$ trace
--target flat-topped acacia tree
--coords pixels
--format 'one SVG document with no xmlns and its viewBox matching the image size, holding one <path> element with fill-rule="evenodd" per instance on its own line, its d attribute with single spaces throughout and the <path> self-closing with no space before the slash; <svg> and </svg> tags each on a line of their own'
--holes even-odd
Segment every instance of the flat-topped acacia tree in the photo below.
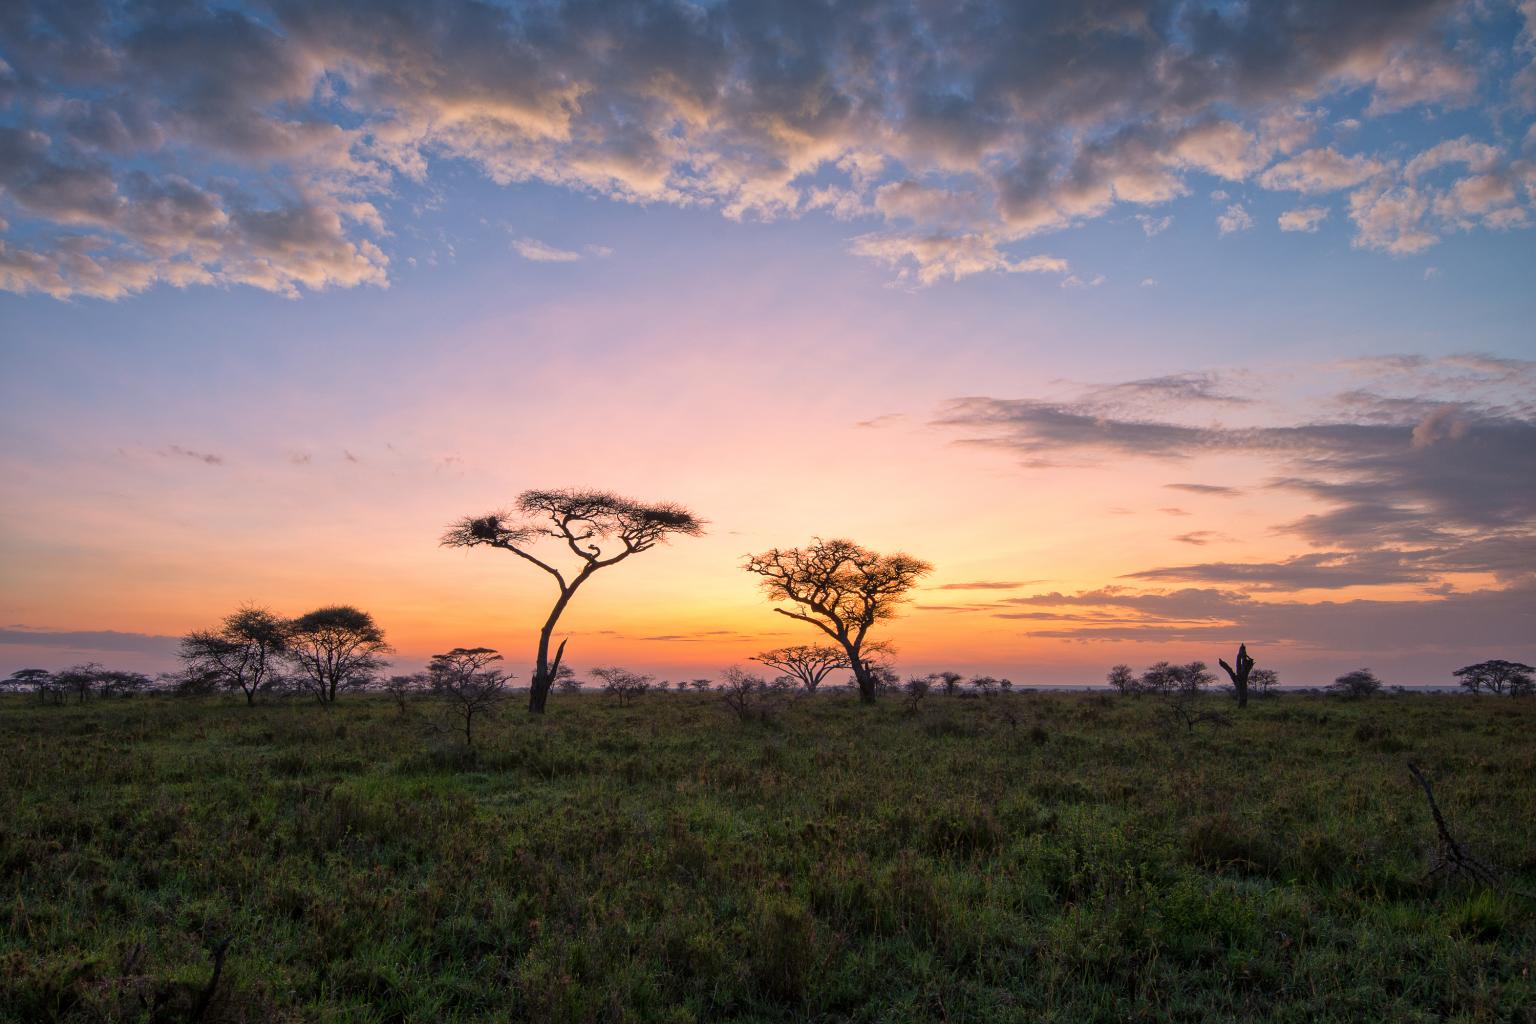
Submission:
<svg viewBox="0 0 1536 1024">
<path fill-rule="evenodd" d="M 875 667 L 863 657 L 868 630 L 876 623 L 894 616 L 896 608 L 919 579 L 932 571 L 931 564 L 904 553 L 883 555 L 845 539 L 815 540 L 804 548 L 776 549 L 748 557 L 743 569 L 761 578 L 770 599 L 793 602 L 800 610 L 774 608 L 777 613 L 815 626 L 837 642 L 846 654 L 863 702 L 874 702 L 879 688 Z"/>
<path fill-rule="evenodd" d="M 518 497 L 515 509 L 466 518 L 454 524 L 442 538 L 443 545 L 453 547 L 491 546 L 511 552 L 553 576 L 560 593 L 541 629 L 530 687 L 529 712 L 543 714 L 569 638 L 562 640 L 551 660 L 549 643 L 560 617 L 581 585 L 596 572 L 665 541 L 670 535 L 697 536 L 703 532 L 704 522 L 687 509 L 675 503 L 647 504 L 601 491 L 564 489 L 526 491 Z M 564 547 L 579 560 L 573 569 L 561 570 L 552 558 L 533 553 L 535 546 L 546 539 Z"/>
</svg>

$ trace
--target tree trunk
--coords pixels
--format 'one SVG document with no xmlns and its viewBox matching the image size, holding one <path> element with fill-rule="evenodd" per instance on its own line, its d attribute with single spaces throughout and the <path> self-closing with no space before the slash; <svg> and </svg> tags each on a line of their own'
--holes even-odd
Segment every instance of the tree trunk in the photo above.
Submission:
<svg viewBox="0 0 1536 1024">
<path fill-rule="evenodd" d="M 549 647 L 553 632 L 561 614 L 579 585 L 587 577 L 585 572 L 563 590 L 540 632 L 539 642 L 533 674 L 530 685 L 529 712 L 533 714 L 544 714 L 548 696 L 555 680 L 568 638 L 561 641 L 552 663 L 549 657 Z"/>
<path fill-rule="evenodd" d="M 1226 671 L 1233 683 L 1239 708 L 1246 708 L 1248 701 L 1248 682 L 1250 674 L 1255 665 L 1255 661 L 1247 653 L 1245 644 L 1241 644 L 1236 659 L 1236 670 L 1224 660 L 1218 658 L 1218 663 L 1222 669 Z"/>
<path fill-rule="evenodd" d="M 850 645 L 845 645 L 848 650 L 850 663 L 852 667 L 862 703 L 871 704 L 875 703 L 877 698 L 874 676 L 867 662 L 862 660 L 857 649 Z"/>
</svg>

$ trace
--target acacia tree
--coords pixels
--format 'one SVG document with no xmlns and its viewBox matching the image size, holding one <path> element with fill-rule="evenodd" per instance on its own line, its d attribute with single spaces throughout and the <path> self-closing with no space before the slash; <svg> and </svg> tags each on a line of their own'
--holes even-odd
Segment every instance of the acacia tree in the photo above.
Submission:
<svg viewBox="0 0 1536 1024">
<path fill-rule="evenodd" d="M 279 660 L 286 651 L 290 624 L 267 609 L 247 606 L 227 616 L 217 630 L 195 631 L 182 638 L 179 656 L 186 665 L 188 675 L 217 683 L 231 689 L 239 688 L 245 695 L 248 706 L 254 705 L 257 694 L 270 685 L 276 677 Z"/>
<path fill-rule="evenodd" d="M 964 678 L 963 674 L 951 671 L 945 671 L 933 674 L 931 678 L 939 682 L 946 696 L 952 696 L 958 693 L 960 685 Z"/>
<path fill-rule="evenodd" d="M 828 645 L 794 645 L 777 648 L 754 655 L 751 659 L 787 674 L 797 680 L 808 694 L 814 694 L 821 683 L 830 673 L 849 666 L 847 655 L 841 649 Z"/>
<path fill-rule="evenodd" d="M 1249 682 L 1253 693 L 1260 698 L 1266 698 L 1278 696 L 1279 679 L 1277 671 L 1273 669 L 1256 669 L 1251 673 Z"/>
<path fill-rule="evenodd" d="M 868 632 L 875 623 L 894 617 L 896 608 L 920 578 L 933 571 L 931 564 L 901 552 L 884 556 L 845 539 L 824 540 L 817 538 L 804 548 L 776 549 L 748 557 L 743 569 L 760 577 L 770 599 L 790 601 L 802 610 L 775 608 L 778 613 L 817 627 L 839 644 L 845 651 L 863 702 L 875 701 L 880 685 L 875 666 L 863 656 Z"/>
<path fill-rule="evenodd" d="M 1500 659 L 1495 659 L 1463 667 L 1452 672 L 1461 685 L 1475 695 L 1485 689 L 1492 693 L 1501 695 L 1507 692 L 1512 696 L 1524 696 L 1536 692 L 1536 677 L 1532 677 L 1535 670 L 1532 666 Z"/>
<path fill-rule="evenodd" d="M 1223 659 L 1218 659 L 1219 666 L 1227 673 L 1233 684 L 1239 708 L 1246 708 L 1248 700 L 1248 690 L 1249 680 L 1255 664 L 1254 659 L 1248 655 L 1245 644 L 1240 644 L 1235 661 L 1235 668 Z"/>
<path fill-rule="evenodd" d="M 482 648 L 459 648 L 431 657 L 427 670 L 432 692 L 444 700 L 451 714 L 461 720 L 466 748 L 473 748 L 472 727 L 476 717 L 492 717 L 503 697 L 510 675 L 490 666 L 503 659 L 495 649 Z"/>
<path fill-rule="evenodd" d="M 99 663 L 91 662 L 64 669 L 55 674 L 53 678 L 53 685 L 63 694 L 73 695 L 79 703 L 84 704 L 93 694 L 98 692 L 99 682 L 106 671 Z"/>
<path fill-rule="evenodd" d="M 620 707 L 651 690 L 653 683 L 652 677 L 618 667 L 599 667 L 591 670 L 591 674 L 603 684 L 603 692 L 616 697 Z"/>
<path fill-rule="evenodd" d="M 31 692 L 38 695 L 40 700 L 46 700 L 46 694 L 53 681 L 53 674 L 46 669 L 28 668 L 14 671 L 10 676 L 0 682 L 0 686 L 19 692 Z"/>
<path fill-rule="evenodd" d="M 392 651 L 379 627 L 370 614 L 350 606 L 331 606 L 314 610 L 294 620 L 289 631 L 286 657 L 297 670 L 297 681 L 301 687 L 315 696 L 325 707 L 334 704 L 341 690 L 365 684 L 389 663 L 382 656 Z"/>
<path fill-rule="evenodd" d="M 443 535 L 442 545 L 452 547 L 489 546 L 509 551 L 551 575 L 558 586 L 559 596 L 541 628 L 530 687 L 529 712 L 543 713 L 569 638 L 562 640 L 551 660 L 550 643 L 560 617 L 579 588 L 596 572 L 655 546 L 672 535 L 697 536 L 703 532 L 704 523 L 683 506 L 672 503 L 646 504 L 606 492 L 563 489 L 524 491 L 517 499 L 515 511 L 500 511 L 460 520 Z M 565 547 L 579 560 L 574 571 L 564 570 L 533 552 L 536 543 L 548 538 Z"/>
<path fill-rule="evenodd" d="M 1381 680 L 1369 669 L 1359 669 L 1347 673 L 1339 677 L 1326 688 L 1329 693 L 1351 699 L 1367 698 L 1379 693 L 1383 687 Z"/>
</svg>

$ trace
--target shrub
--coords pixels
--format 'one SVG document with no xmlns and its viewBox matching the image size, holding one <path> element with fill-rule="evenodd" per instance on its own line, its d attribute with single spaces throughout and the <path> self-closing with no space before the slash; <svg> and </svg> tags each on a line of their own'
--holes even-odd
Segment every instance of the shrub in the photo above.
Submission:
<svg viewBox="0 0 1536 1024">
<path fill-rule="evenodd" d="M 1380 693 L 1383 687 L 1382 681 L 1368 669 L 1358 669 L 1340 676 L 1327 689 L 1329 693 L 1349 699 L 1361 699 Z"/>
</svg>

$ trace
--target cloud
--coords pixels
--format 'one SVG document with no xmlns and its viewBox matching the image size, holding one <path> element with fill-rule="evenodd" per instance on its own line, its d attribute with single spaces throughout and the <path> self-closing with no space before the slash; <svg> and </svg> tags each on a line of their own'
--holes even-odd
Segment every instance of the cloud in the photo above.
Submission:
<svg viewBox="0 0 1536 1024">
<path fill-rule="evenodd" d="M 1316 232 L 1329 213 L 1328 207 L 1312 206 L 1282 212 L 1278 218 L 1279 228 L 1285 232 Z"/>
<path fill-rule="evenodd" d="M 161 454 L 172 457 L 188 458 L 209 465 L 223 465 L 224 459 L 220 455 L 189 450 L 178 445 L 172 444 L 163 449 Z"/>
<path fill-rule="evenodd" d="M 1224 212 L 1218 216 L 1217 223 L 1220 234 L 1226 235 L 1251 229 L 1254 223 L 1252 217 L 1241 204 L 1233 204 L 1228 206 Z"/>
<path fill-rule="evenodd" d="M 919 235 L 887 233 L 858 236 L 851 241 L 851 251 L 896 269 L 900 281 L 927 286 L 946 279 L 954 281 L 976 274 L 988 272 L 1058 274 L 1067 274 L 1069 266 L 1066 260 L 1044 254 L 1012 259 L 1000 249 L 997 240 L 983 234 L 945 235 Z"/>
<path fill-rule="evenodd" d="M 62 651 L 94 651 L 170 655 L 175 653 L 180 642 L 178 637 L 142 633 L 105 630 L 59 630 L 16 625 L 0 629 L 0 644 L 45 648 Z"/>
<path fill-rule="evenodd" d="M 1309 500 L 1315 509 L 1274 528 L 1332 555 L 1269 568 L 1364 581 L 1367 566 L 1377 582 L 1423 582 L 1449 574 L 1478 573 L 1510 581 L 1531 575 L 1536 565 L 1536 406 L 1527 399 L 1532 370 L 1527 361 L 1468 355 L 1435 360 L 1413 357 L 1368 361 L 1357 372 L 1387 373 L 1442 392 L 1427 391 L 1404 397 L 1354 390 L 1337 395 L 1330 404 L 1343 415 L 1246 426 L 1181 422 L 1145 412 L 1105 410 L 1091 391 L 1072 401 L 973 397 L 952 401 L 935 422 L 960 434 L 959 443 L 1010 452 L 1025 466 L 1074 464 L 1127 457 L 1182 462 L 1199 457 L 1245 456 L 1258 462 L 1254 483 Z M 1226 495 L 1235 491 L 1219 485 L 1171 484 L 1171 488 L 1197 494 Z M 1395 551 L 1390 561 L 1364 553 Z"/>
<path fill-rule="evenodd" d="M 943 591 L 960 590 L 1011 590 L 1046 582 L 1043 580 L 1029 580 L 1025 581 L 975 581 L 944 584 L 932 587 L 927 589 Z"/>
<path fill-rule="evenodd" d="M 1218 374 L 1206 372 L 1186 372 L 1132 380 L 1120 383 L 1087 388 L 1078 399 L 1080 403 L 1111 411 L 1145 407 L 1158 408 L 1171 406 L 1214 405 L 1218 406 L 1246 404 L 1249 400 L 1231 392 L 1229 382 Z"/>
<path fill-rule="evenodd" d="M 498 5 L 467 0 L 276 0 L 255 10 L 203 2 L 121 5 L 38 1 L 0 20 L 7 124 L 0 132 L 0 191 L 5 202 L 0 289 L 113 299 L 159 285 L 246 285 L 283 294 L 388 283 L 391 218 L 432 204 L 397 200 L 407 188 L 430 192 L 441 165 L 466 166 L 497 185 L 537 182 L 618 201 L 708 207 L 733 220 L 819 215 L 876 221 L 850 247 L 921 286 L 987 272 L 1042 272 L 1051 258 L 1016 254 L 1024 240 L 1131 206 L 1150 236 L 1168 217 L 1149 209 L 1219 181 L 1309 192 L 1363 187 L 1397 166 L 1394 155 L 1301 148 L 1341 114 L 1380 118 L 1464 104 L 1476 94 L 1478 64 L 1514 91 L 1528 62 L 1526 37 L 1490 33 L 1466 2 L 1115 5 L 864 5 L 772 13 L 755 4 L 638 0 L 620 7 L 583 4 Z M 1511 165 L 1468 173 L 1503 175 L 1426 196 L 1425 213 L 1455 228 L 1401 225 L 1414 211 L 1361 200 L 1363 249 L 1409 252 L 1442 230 L 1503 230 L 1524 225 L 1530 181 Z"/>
<path fill-rule="evenodd" d="M 886 413 L 865 420 L 859 421 L 855 424 L 858 428 L 875 429 L 890 426 L 903 421 L 908 417 L 902 413 Z"/>
<path fill-rule="evenodd" d="M 1239 489 L 1227 486 L 1196 483 L 1172 483 L 1163 485 L 1167 488 L 1200 495 L 1221 496 L 1235 496 L 1242 493 Z"/>
<path fill-rule="evenodd" d="M 1172 539 L 1178 542 L 1196 546 L 1204 546 L 1213 540 L 1220 539 L 1220 534 L 1216 532 L 1207 530 L 1200 530 L 1177 535 Z"/>
<path fill-rule="evenodd" d="M 1345 156 L 1330 146 L 1307 151 L 1272 166 L 1259 176 L 1258 182 L 1267 189 L 1293 191 L 1309 194 L 1331 192 L 1357 185 L 1384 172 L 1389 166 L 1383 161 L 1363 155 Z"/>
<path fill-rule="evenodd" d="M 1364 599 L 1312 602 L 1252 598 L 1239 591 L 1207 587 L 1145 593 L 1118 587 L 1016 598 L 993 608 L 997 618 L 1055 622 L 1045 628 L 1029 628 L 1030 636 L 1090 642 L 1169 642 L 1234 643 L 1245 640 L 1250 646 L 1356 653 L 1365 650 L 1413 654 L 1508 648 L 1512 637 L 1527 637 L 1536 603 L 1536 587 L 1525 585 L 1512 589 L 1459 592 L 1418 599 Z"/>
<path fill-rule="evenodd" d="M 527 260 L 538 262 L 553 262 L 558 263 L 579 261 L 582 255 L 578 252 L 556 248 L 536 239 L 526 237 L 513 240 L 512 246 L 517 253 Z"/>
<path fill-rule="evenodd" d="M 1346 552 L 1333 551 L 1306 554 L 1274 562 L 1219 562 L 1160 567 L 1126 574 L 1125 578 L 1150 581 L 1203 583 L 1267 591 L 1291 591 L 1313 589 L 1339 589 L 1357 586 L 1433 582 L 1440 575 L 1421 558 L 1398 551 Z"/>
</svg>

